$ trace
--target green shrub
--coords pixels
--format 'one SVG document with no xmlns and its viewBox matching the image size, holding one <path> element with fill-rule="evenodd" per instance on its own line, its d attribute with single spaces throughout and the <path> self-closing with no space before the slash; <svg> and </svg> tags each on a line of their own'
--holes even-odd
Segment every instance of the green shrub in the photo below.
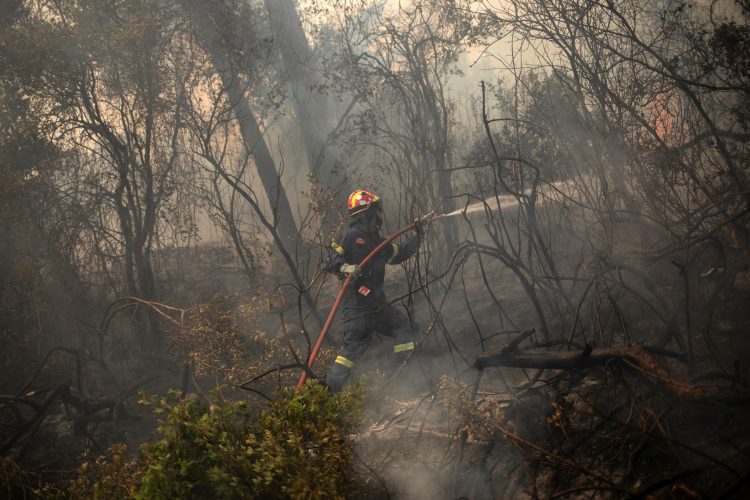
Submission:
<svg viewBox="0 0 750 500">
<path fill-rule="evenodd" d="M 143 498 L 322 498 L 356 496 L 359 486 L 351 466 L 353 454 L 352 444 L 347 438 L 360 421 L 364 390 L 357 385 L 334 395 L 317 383 L 309 383 L 298 392 L 290 390 L 259 414 L 253 414 L 244 402 L 232 402 L 210 407 L 195 401 L 184 401 L 170 408 L 167 419 L 158 427 L 164 438 L 143 448 L 145 468 L 138 497 Z"/>
<path fill-rule="evenodd" d="M 139 481 L 144 471 L 142 461 L 129 461 L 127 455 L 127 447 L 120 442 L 112 447 L 108 456 L 100 456 L 95 459 L 85 457 L 78 469 L 76 477 L 64 485 L 63 493 L 56 493 L 52 488 L 42 492 L 44 497 L 55 498 L 110 500 L 129 499 L 135 496 L 139 487 Z"/>
</svg>

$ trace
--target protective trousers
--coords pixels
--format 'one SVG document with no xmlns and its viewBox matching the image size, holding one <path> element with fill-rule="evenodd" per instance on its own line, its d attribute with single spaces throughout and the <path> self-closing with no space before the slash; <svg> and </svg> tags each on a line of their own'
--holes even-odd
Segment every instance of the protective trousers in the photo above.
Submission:
<svg viewBox="0 0 750 500">
<path fill-rule="evenodd" d="M 334 391 L 339 391 L 345 384 L 351 373 L 352 368 L 366 350 L 375 332 L 395 339 L 393 349 L 394 367 L 399 366 L 409 355 L 414 350 L 413 333 L 410 323 L 406 315 L 391 305 L 386 305 L 381 309 L 373 311 L 345 306 L 342 312 L 343 325 L 345 329 L 343 348 L 328 372 L 326 378 L 326 384 Z"/>
</svg>

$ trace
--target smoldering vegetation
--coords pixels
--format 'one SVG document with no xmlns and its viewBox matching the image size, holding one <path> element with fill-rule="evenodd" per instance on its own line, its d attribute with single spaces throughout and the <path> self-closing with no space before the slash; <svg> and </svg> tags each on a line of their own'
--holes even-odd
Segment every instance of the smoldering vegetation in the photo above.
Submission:
<svg viewBox="0 0 750 500">
<path fill-rule="evenodd" d="M 253 497 L 492 498 L 627 497 L 744 498 L 750 491 L 749 379 L 750 193 L 748 165 L 750 56 L 747 1 L 448 1 L 126 0 L 0 1 L 0 367 L 0 492 L 7 497 Z M 331 245 L 345 224 L 345 197 L 360 186 L 382 196 L 388 233 L 433 210 L 449 215 L 429 225 L 418 256 L 387 270 L 387 298 L 409 314 L 418 348 L 397 372 L 385 369 L 392 345 L 377 335 L 353 373 L 361 382 L 334 396 L 317 384 L 337 354 L 345 326 L 336 323 L 301 392 L 293 391 L 341 283 L 323 270 Z"/>
</svg>

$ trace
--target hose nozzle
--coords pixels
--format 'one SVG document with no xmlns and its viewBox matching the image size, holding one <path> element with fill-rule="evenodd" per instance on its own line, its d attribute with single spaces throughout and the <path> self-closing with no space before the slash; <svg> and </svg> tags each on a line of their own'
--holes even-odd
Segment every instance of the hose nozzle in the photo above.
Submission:
<svg viewBox="0 0 750 500">
<path fill-rule="evenodd" d="M 435 214 L 435 210 L 432 210 L 432 211 L 428 213 L 414 219 L 413 224 L 414 226 L 421 227 L 425 226 L 430 223 L 433 218 Z"/>
</svg>

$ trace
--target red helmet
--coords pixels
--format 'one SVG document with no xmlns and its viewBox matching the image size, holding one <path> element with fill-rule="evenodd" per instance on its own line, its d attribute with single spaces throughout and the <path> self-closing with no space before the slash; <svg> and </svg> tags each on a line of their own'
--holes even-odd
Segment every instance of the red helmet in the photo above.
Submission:
<svg viewBox="0 0 750 500">
<path fill-rule="evenodd" d="M 380 201 L 380 198 L 376 195 L 365 190 L 356 190 L 348 197 L 348 210 L 350 217 L 368 210 L 373 205 Z"/>
</svg>

